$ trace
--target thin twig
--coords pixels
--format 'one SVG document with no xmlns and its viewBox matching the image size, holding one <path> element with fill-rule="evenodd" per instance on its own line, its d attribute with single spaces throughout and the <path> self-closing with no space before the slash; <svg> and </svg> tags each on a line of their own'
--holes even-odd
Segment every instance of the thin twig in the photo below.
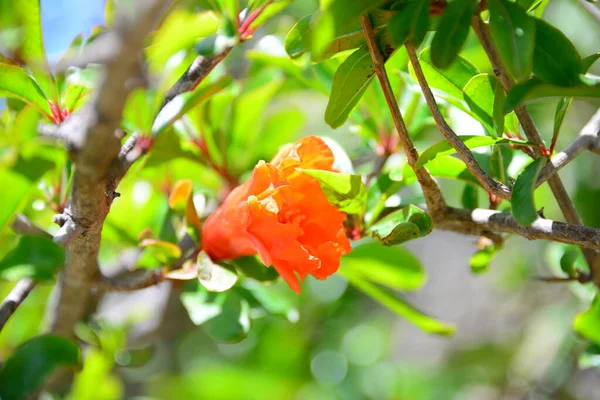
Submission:
<svg viewBox="0 0 600 400">
<path fill-rule="evenodd" d="M 586 0 L 578 0 L 582 7 L 586 9 L 597 21 L 599 24 L 600 22 L 600 9 L 599 9 L 593 4 Z"/>
<path fill-rule="evenodd" d="M 161 109 L 169 102 L 178 95 L 192 90 L 207 77 L 210 72 L 228 55 L 232 48 L 231 46 L 227 46 L 225 49 L 215 54 L 208 56 L 198 56 L 184 73 L 172 87 L 166 93 Z"/>
<path fill-rule="evenodd" d="M 9 319 L 16 310 L 28 296 L 37 283 L 32 278 L 25 278 L 20 280 L 19 280 L 9 294 L 0 305 L 0 331 L 2 330 Z"/>
<path fill-rule="evenodd" d="M 153 286 L 165 280 L 165 276 L 161 271 L 144 274 L 143 276 L 135 276 L 112 278 L 103 276 L 95 282 L 96 289 L 102 290 L 105 292 L 129 292 L 139 290 Z"/>
<path fill-rule="evenodd" d="M 36 282 L 30 278 L 24 278 L 19 280 L 9 294 L 0 305 L 0 331 L 1 331 L 9 319 L 16 310 L 23 302 L 34 288 L 36 286 Z M 42 236 L 49 238 L 53 238 L 50 234 L 44 230 L 36 226 L 26 217 L 20 214 L 17 214 L 12 224 L 12 229 L 17 233 L 22 234 Z"/>
<path fill-rule="evenodd" d="M 425 168 L 415 168 L 419 155 L 411 140 L 395 97 L 385 69 L 385 61 L 375 36 L 371 20 L 368 15 L 361 16 L 361 23 L 373 62 L 374 69 L 377 75 L 397 131 L 409 165 L 415 170 L 416 175 L 424 194 L 428 207 L 434 218 L 439 215 L 443 215 L 446 211 L 447 206 L 439 187 L 433 178 Z"/>
<path fill-rule="evenodd" d="M 488 27 L 483 21 L 479 15 L 474 15 L 472 22 L 473 28 L 492 65 L 495 74 L 498 78 L 507 93 L 511 90 L 514 85 L 513 80 L 509 77 L 504 68 L 499 55 L 493 43 Z M 567 222 L 574 225 L 582 225 L 583 223 L 559 176 L 555 174 L 548 179 L 548 183 L 559 206 Z M 531 116 L 524 105 L 515 108 L 515 112 L 528 140 L 543 146 L 543 140 L 535 125 Z M 590 268 L 594 283 L 600 287 L 600 260 L 599 253 L 588 248 L 582 248 L 583 253 Z M 536 151 L 536 155 L 539 155 L 539 151 Z"/>
<path fill-rule="evenodd" d="M 466 165 L 469 170 L 478 180 L 487 191 L 503 199 L 510 199 L 512 192 L 509 187 L 495 180 L 486 173 L 481 167 L 476 160 L 468 147 L 460 140 L 458 136 L 446 122 L 438 107 L 437 103 L 424 75 L 414 48 L 410 43 L 406 43 L 406 48 L 412 65 L 431 113 L 440 131 L 446 139 L 453 147 L 461 159 Z"/>
</svg>

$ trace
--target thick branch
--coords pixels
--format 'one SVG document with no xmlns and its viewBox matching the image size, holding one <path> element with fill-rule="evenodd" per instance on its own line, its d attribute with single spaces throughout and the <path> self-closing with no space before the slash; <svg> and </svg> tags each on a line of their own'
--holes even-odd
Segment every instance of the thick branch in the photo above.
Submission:
<svg viewBox="0 0 600 400">
<path fill-rule="evenodd" d="M 109 179 L 109 171 L 120 150 L 120 137 L 116 133 L 121 120 L 122 112 L 128 94 L 140 73 L 139 63 L 145 38 L 153 28 L 159 13 L 169 1 L 165 0 L 139 0 L 134 3 L 136 12 L 135 20 L 119 13 L 114 30 L 105 33 L 110 37 L 105 41 L 111 44 L 111 56 L 105 64 L 102 79 L 94 96 L 81 112 L 72 116 L 59 127 L 71 137 L 76 137 L 80 146 L 74 153 L 75 168 L 69 207 L 66 214 L 74 227 L 68 237 L 64 238 L 66 245 L 66 260 L 59 282 L 59 291 L 57 307 L 50 323 L 50 330 L 72 338 L 74 325 L 85 313 L 90 296 L 89 291 L 99 270 L 97 258 L 102 227 L 113 199 L 113 194 L 119 179 Z"/>
<path fill-rule="evenodd" d="M 422 91 L 424 95 L 432 115 L 440 131 L 446 139 L 454 148 L 461 159 L 466 165 L 469 170 L 478 180 L 487 191 L 494 194 L 503 199 L 510 199 L 512 193 L 509 187 L 495 180 L 484 171 L 475 159 L 469 148 L 458 138 L 458 136 L 446 122 L 437 105 L 437 103 L 424 75 L 414 48 L 411 44 L 407 43 L 406 48 Z"/>
<path fill-rule="evenodd" d="M 520 225 L 511 214 L 493 210 L 481 209 L 470 210 L 449 208 L 447 214 L 438 222 L 436 226 L 443 229 L 476 235 L 481 235 L 486 231 L 516 234 L 531 240 L 540 239 L 576 245 L 588 249 L 600 250 L 600 229 L 566 223 L 539 218 L 530 226 Z"/>
<path fill-rule="evenodd" d="M 377 75 L 397 131 L 408 162 L 415 172 L 424 194 L 429 211 L 434 215 L 443 214 L 447 207 L 440 189 L 435 181 L 425 168 L 414 169 L 419 156 L 410 138 L 401 113 L 389 81 L 385 67 L 385 61 L 374 34 L 372 23 L 369 16 L 367 15 L 361 17 L 361 22 L 374 66 L 375 71 Z"/>
</svg>

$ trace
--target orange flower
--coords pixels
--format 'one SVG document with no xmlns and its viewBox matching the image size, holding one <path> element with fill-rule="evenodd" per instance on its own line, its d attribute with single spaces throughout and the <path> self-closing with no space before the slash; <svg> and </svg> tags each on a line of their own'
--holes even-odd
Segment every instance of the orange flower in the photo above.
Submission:
<svg viewBox="0 0 600 400">
<path fill-rule="evenodd" d="M 266 266 L 272 265 L 295 292 L 300 293 L 300 282 L 308 273 L 319 279 L 324 279 L 338 270 L 341 255 L 346 254 L 351 250 L 343 225 L 346 216 L 329 203 L 316 179 L 298 170 L 298 168 L 333 171 L 334 155 L 324 141 L 316 137 L 306 137 L 292 145 L 288 145 L 277 154 L 271 163 L 259 162 L 254 169 L 251 179 L 233 190 L 218 209 L 209 216 L 203 227 L 202 248 L 214 259 L 233 259 L 238 257 L 257 254 Z"/>
</svg>

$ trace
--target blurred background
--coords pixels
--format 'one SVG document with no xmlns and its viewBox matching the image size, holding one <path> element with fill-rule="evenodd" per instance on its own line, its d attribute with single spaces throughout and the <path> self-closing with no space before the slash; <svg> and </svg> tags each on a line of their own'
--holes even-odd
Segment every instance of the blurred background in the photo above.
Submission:
<svg viewBox="0 0 600 400">
<path fill-rule="evenodd" d="M 254 319 L 247 338 L 236 344 L 217 343 L 206 331 L 194 325 L 170 282 L 130 294 L 110 294 L 101 301 L 96 325 L 81 328 L 81 337 L 95 336 L 114 357 L 108 362 L 103 354 L 88 354 L 91 363 L 75 381 L 72 399 L 205 399 L 212 400 L 255 399 L 259 400 L 398 399 L 416 400 L 435 399 L 477 400 L 498 399 L 600 399 L 600 361 L 580 357 L 587 345 L 572 332 L 571 320 L 590 303 L 594 290 L 578 284 L 552 284 L 536 281 L 533 277 L 553 275 L 563 251 L 562 246 L 512 237 L 495 258 L 486 274 L 474 275 L 468 261 L 476 250 L 475 239 L 437 230 L 429 236 L 404 245 L 422 260 L 429 278 L 423 289 L 405 297 L 429 314 L 458 327 L 453 337 L 439 337 L 420 331 L 355 290 L 339 274 L 325 281 L 307 280 L 299 297 L 281 283 L 274 285 L 278 296 L 273 302 L 280 315 Z M 161 213 L 165 198 L 150 173 L 199 179 L 207 192 L 216 192 L 219 180 L 197 167 L 184 163 L 178 165 L 161 164 L 156 172 L 138 171 L 125 179 L 121 192 L 134 198 L 133 209 L 115 203 L 106 230 L 129 229 L 135 238 L 149 220 L 130 222 L 131 215 Z M 89 35 L 94 25 L 104 25 L 104 0 L 41 0 L 45 46 L 51 63 L 57 61 L 77 34 Z M 327 95 L 299 88 L 273 98 L 269 110 L 293 107 L 301 112 L 301 128 L 294 133 L 295 137 L 311 134 L 334 138 L 356 162 L 357 169 L 369 162 L 350 122 L 334 131 L 322 121 Z M 600 51 L 600 22 L 579 0 L 550 0 L 543 17 L 566 33 L 583 56 Z M 600 227 L 600 159 L 586 152 L 560 173 L 587 226 Z M 283 39 L 296 20 L 318 8 L 317 0 L 298 0 L 231 55 L 224 67 L 238 77 L 255 66 L 243 56 L 247 50 L 282 47 Z M 0 335 L 0 356 L 39 332 L 45 325 L 43 317 L 51 286 L 41 286 L 30 296 Z M 575 136 L 600 105 L 598 101 L 575 101 L 569 112 L 557 148 L 561 148 Z M 551 132 L 556 101 L 539 101 L 528 107 L 547 141 Z M 535 193 L 549 218 L 562 219 L 547 186 Z M 458 134 L 473 134 L 479 127 L 465 114 L 451 114 Z M 415 139 L 420 150 L 441 138 L 433 127 L 425 127 Z M 115 251 L 130 244 L 113 245 L 119 238 L 108 232 L 113 241 L 101 254 L 108 271 L 115 260 Z M 460 198 L 461 183 L 444 181 L 442 185 L 448 199 Z M 50 217 L 52 212 L 33 200 L 29 211 Z M 0 294 L 7 293 L 11 285 L 0 282 Z M 474 39 L 464 52 L 475 52 Z M 600 75 L 600 64 L 591 71 Z M 481 70 L 490 69 L 482 61 Z"/>
</svg>

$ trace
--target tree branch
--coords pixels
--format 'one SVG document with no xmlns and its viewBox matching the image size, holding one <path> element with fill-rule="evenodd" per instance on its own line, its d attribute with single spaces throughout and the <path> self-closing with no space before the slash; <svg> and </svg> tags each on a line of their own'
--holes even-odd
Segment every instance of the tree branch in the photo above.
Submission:
<svg viewBox="0 0 600 400">
<path fill-rule="evenodd" d="M 500 232 L 519 235 L 531 240 L 540 239 L 576 245 L 584 248 L 598 250 L 600 249 L 600 229 L 539 218 L 530 226 L 520 225 L 511 214 L 494 210 L 478 209 L 473 210 L 449 208 L 447 213 L 437 224 L 437 228 L 482 236 L 485 231 Z"/>
<path fill-rule="evenodd" d="M 127 96 L 140 73 L 139 62 L 146 37 L 153 28 L 159 13 L 169 1 L 165 0 L 138 0 L 134 3 L 136 12 L 135 19 L 124 14 L 118 14 L 114 30 L 107 32 L 105 41 L 111 45 L 111 56 L 105 63 L 102 79 L 91 101 L 83 109 L 66 120 L 59 128 L 81 146 L 73 153 L 75 167 L 69 207 L 65 214 L 75 227 L 66 242 L 66 260 L 58 285 L 59 295 L 56 309 L 50 320 L 50 331 L 69 337 L 74 337 L 74 325 L 84 316 L 90 297 L 90 289 L 99 271 L 97 258 L 102 227 L 114 197 L 114 191 L 121 178 L 109 179 L 109 171 L 120 150 L 120 138 L 116 133 Z"/>
<path fill-rule="evenodd" d="M 198 56 L 184 73 L 172 87 L 166 93 L 161 109 L 169 102 L 178 95 L 193 90 L 222 60 L 228 55 L 232 48 L 231 46 L 227 46 L 224 50 L 209 56 Z"/>
<path fill-rule="evenodd" d="M 513 81 L 506 72 L 493 42 L 488 27 L 477 13 L 473 18 L 472 23 L 475 32 L 491 63 L 495 73 L 507 94 L 514 85 Z M 567 222 L 574 225 L 582 225 L 583 223 L 560 178 L 556 174 L 549 177 L 548 183 L 559 206 Z M 531 116 L 528 112 L 524 105 L 515 108 L 515 113 L 529 141 L 543 145 L 543 140 L 536 127 Z M 583 252 L 590 269 L 594 283 L 600 287 L 600 260 L 599 253 L 588 248 L 582 247 Z M 535 149 L 536 156 L 539 156 L 539 150 Z"/>
<path fill-rule="evenodd" d="M 405 124 L 386 72 L 385 67 L 385 61 L 377 42 L 369 15 L 365 15 L 361 17 L 361 22 L 363 30 L 372 59 L 375 72 L 377 75 L 397 131 L 409 165 L 415 170 L 416 175 L 424 194 L 428 208 L 434 217 L 445 213 L 447 207 L 441 191 L 439 187 L 433 178 L 425 168 L 415 168 L 419 155 L 410 138 Z"/>
<path fill-rule="evenodd" d="M 478 180 L 487 191 L 494 194 L 503 199 L 510 199 L 512 192 L 509 187 L 495 180 L 484 171 L 475 159 L 469 148 L 459 139 L 457 135 L 447 123 L 444 118 L 439 109 L 437 103 L 424 75 L 414 48 L 409 42 L 405 44 L 412 65 L 431 113 L 440 131 L 446 139 L 454 148 L 461 159 L 466 165 L 469 170 Z"/>
<path fill-rule="evenodd" d="M 0 331 L 1 331 L 9 319 L 16 310 L 28 296 L 37 283 L 31 278 L 24 278 L 19 281 L 0 305 Z M 52 235 L 40 228 L 34 225 L 31 221 L 21 214 L 17 214 L 15 219 L 12 224 L 13 230 L 17 233 L 22 234 L 42 236 L 52 238 Z"/>
<path fill-rule="evenodd" d="M 25 278 L 20 280 L 19 280 L 9 294 L 0 305 L 0 331 L 2 330 L 9 319 L 16 310 L 28 296 L 37 283 L 32 278 Z"/>
<path fill-rule="evenodd" d="M 599 154 L 600 152 L 600 110 L 598 110 L 580 132 L 578 136 L 562 151 L 558 153 L 551 158 L 549 163 L 545 165 L 540 173 L 536 186 L 539 186 L 578 156 L 583 150 L 589 150 Z"/>
</svg>

